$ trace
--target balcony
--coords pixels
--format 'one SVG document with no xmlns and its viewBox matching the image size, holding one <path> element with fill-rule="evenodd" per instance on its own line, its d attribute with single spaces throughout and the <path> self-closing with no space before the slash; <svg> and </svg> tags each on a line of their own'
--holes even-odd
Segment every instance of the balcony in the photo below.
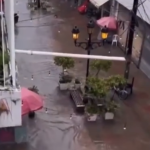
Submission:
<svg viewBox="0 0 150 150">
<path fill-rule="evenodd" d="M 21 96 L 21 90 L 18 85 L 18 89 L 14 89 L 12 86 L 11 79 L 11 72 L 10 57 L 10 53 L 8 45 L 7 29 L 6 26 L 5 18 L 3 16 L 3 22 L 0 24 L 0 128 L 13 127 L 22 125 L 22 116 L 21 109 L 22 105 Z M 0 22 L 2 18 L 2 16 L 1 15 L 0 18 Z M 3 23 L 3 30 L 2 28 L 2 24 Z M 3 36 L 5 38 L 2 38 L 2 34 Z M 4 62 L 3 60 L 4 57 Z"/>
</svg>

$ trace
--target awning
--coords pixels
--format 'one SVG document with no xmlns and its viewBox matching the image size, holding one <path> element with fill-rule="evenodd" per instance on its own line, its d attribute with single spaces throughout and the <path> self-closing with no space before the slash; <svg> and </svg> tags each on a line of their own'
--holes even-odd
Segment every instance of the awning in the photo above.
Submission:
<svg viewBox="0 0 150 150">
<path fill-rule="evenodd" d="M 94 6 L 98 8 L 110 0 L 90 0 L 90 1 Z"/>
</svg>

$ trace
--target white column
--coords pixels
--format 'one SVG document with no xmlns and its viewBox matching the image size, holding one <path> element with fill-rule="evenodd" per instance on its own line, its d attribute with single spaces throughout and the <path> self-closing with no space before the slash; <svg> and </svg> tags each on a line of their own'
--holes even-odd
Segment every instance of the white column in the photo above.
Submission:
<svg viewBox="0 0 150 150">
<path fill-rule="evenodd" d="M 119 4 L 116 0 L 112 0 L 111 2 L 110 15 L 111 16 L 115 17 L 117 19 L 118 16 Z"/>
<path fill-rule="evenodd" d="M 14 27 L 14 0 L 5 0 L 6 3 L 4 4 L 8 5 L 4 8 L 8 9 L 4 11 L 7 12 L 7 17 L 6 15 L 8 33 L 8 40 L 10 52 L 11 68 L 12 81 L 13 87 L 16 87 L 16 78 L 15 63 L 15 37 L 14 30 L 15 32 Z"/>
<path fill-rule="evenodd" d="M 103 16 L 103 6 L 101 6 L 101 19 Z"/>
<path fill-rule="evenodd" d="M 116 4 L 115 15 L 116 20 L 118 18 L 119 8 L 119 4 L 116 0 Z"/>
<path fill-rule="evenodd" d="M 111 2 L 110 15 L 110 16 L 114 16 L 115 6 L 115 0 L 112 0 Z"/>
</svg>

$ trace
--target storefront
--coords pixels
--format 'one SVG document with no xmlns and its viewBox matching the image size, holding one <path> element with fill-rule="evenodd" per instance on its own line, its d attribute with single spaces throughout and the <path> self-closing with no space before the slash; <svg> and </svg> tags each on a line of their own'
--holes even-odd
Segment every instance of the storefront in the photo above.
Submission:
<svg viewBox="0 0 150 150">
<path fill-rule="evenodd" d="M 90 2 L 92 5 L 92 7 L 93 5 L 99 14 L 99 18 L 96 19 L 98 19 L 102 17 L 109 16 L 110 14 L 110 1 L 108 0 L 99 0 L 101 1 L 97 0 L 90 0 Z"/>
<path fill-rule="evenodd" d="M 144 29 L 145 27 L 145 32 L 142 33 L 145 33 L 144 40 L 142 48 L 142 52 L 140 61 L 139 66 L 142 71 L 150 78 L 150 25 L 145 23 L 143 25 Z"/>
<path fill-rule="evenodd" d="M 123 6 L 119 4 L 118 7 L 118 13 L 117 17 L 118 23 L 118 31 L 119 41 L 120 45 L 124 52 L 126 52 L 128 48 L 126 47 L 127 45 L 128 37 L 129 25 L 131 17 L 131 13 L 130 10 L 129 10 Z M 137 17 L 137 22 L 134 33 L 133 45 L 132 56 L 133 59 L 136 64 L 137 65 L 138 65 L 141 51 L 143 39 L 143 29 L 141 25 L 141 21 L 140 18 Z"/>
<path fill-rule="evenodd" d="M 22 143 L 27 142 L 27 132 L 25 127 L 21 126 L 19 127 L 12 127 L 4 128 L 0 128 L 0 144 L 4 144 L 15 143 Z"/>
</svg>

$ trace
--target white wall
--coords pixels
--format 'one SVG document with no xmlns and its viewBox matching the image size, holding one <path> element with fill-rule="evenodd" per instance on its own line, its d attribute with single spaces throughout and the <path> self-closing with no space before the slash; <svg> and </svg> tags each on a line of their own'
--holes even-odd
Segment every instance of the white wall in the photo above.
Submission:
<svg viewBox="0 0 150 150">
<path fill-rule="evenodd" d="M 22 116 L 21 109 L 22 105 L 21 98 L 21 91 L 9 92 L 11 91 L 0 91 L 0 128 L 4 127 L 8 127 L 21 126 L 22 124 Z M 2 111 L 1 109 L 2 105 L 6 107 L 7 109 L 7 111 Z"/>
<path fill-rule="evenodd" d="M 143 4 L 143 5 L 145 9 L 145 12 L 141 4 L 138 8 L 137 16 L 138 15 L 141 19 L 145 20 L 149 25 L 150 23 L 150 18 L 149 20 L 150 16 L 150 1 L 148 0 L 146 0 Z M 118 2 L 130 10 L 131 10 L 133 6 L 133 1 L 135 0 L 117 0 Z M 139 0 L 139 4 L 140 4 L 145 0 Z M 148 14 L 148 18 L 147 16 Z"/>
</svg>

